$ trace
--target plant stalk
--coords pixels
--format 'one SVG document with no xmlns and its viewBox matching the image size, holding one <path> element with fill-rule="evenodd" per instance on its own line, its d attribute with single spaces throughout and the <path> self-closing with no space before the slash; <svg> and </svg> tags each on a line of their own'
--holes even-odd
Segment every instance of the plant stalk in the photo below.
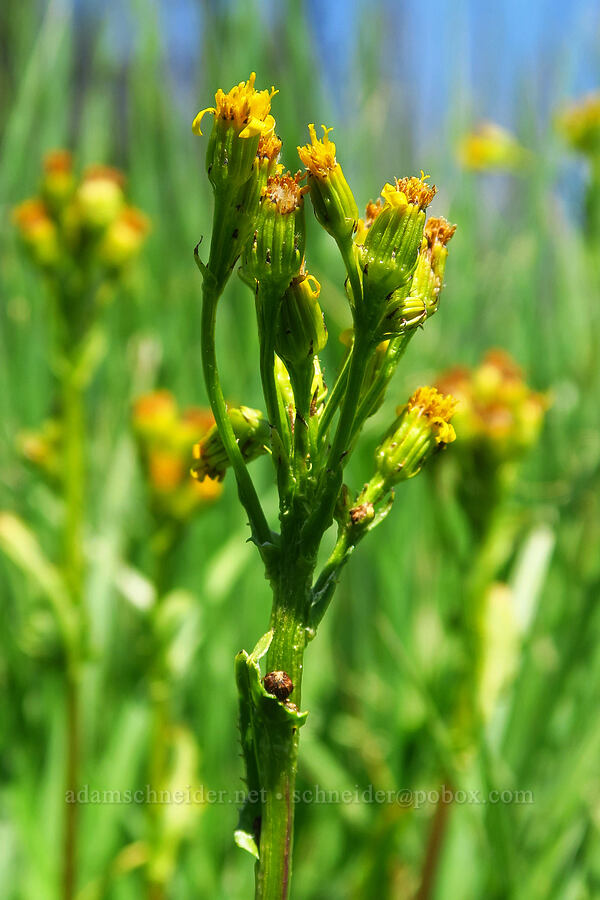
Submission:
<svg viewBox="0 0 600 900">
<path fill-rule="evenodd" d="M 256 868 L 256 900 L 286 900 L 289 894 L 292 866 L 295 792 L 299 738 L 298 728 L 292 727 L 288 733 L 278 733 L 277 741 L 267 748 L 269 763 L 263 774 L 260 843 L 260 855 Z M 300 709 L 304 653 L 307 641 L 306 621 L 310 599 L 310 589 L 315 562 L 302 556 L 301 548 L 291 535 L 286 535 L 284 555 L 282 559 L 278 578 L 274 585 L 274 599 L 270 625 L 274 635 L 266 659 L 266 672 L 285 671 L 290 677 L 294 685 L 290 700 Z"/>
<path fill-rule="evenodd" d="M 63 565 L 72 605 L 79 615 L 78 638 L 82 638 L 83 592 L 83 520 L 85 496 L 85 470 L 84 447 L 85 435 L 83 393 L 77 378 L 76 366 L 64 360 L 62 392 L 62 419 L 64 452 L 63 489 L 65 508 L 63 539 Z M 66 681 L 66 726 L 65 789 L 72 802 L 66 803 L 64 828 L 63 891 L 64 900 L 72 900 L 76 893 L 77 875 L 78 816 L 77 794 L 80 762 L 80 717 L 79 713 L 80 649 L 77 638 L 66 649 L 67 662 Z"/>
</svg>

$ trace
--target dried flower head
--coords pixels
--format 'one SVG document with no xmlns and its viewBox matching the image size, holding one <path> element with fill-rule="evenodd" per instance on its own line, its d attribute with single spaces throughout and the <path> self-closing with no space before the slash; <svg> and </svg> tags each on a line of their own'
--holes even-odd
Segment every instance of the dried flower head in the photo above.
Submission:
<svg viewBox="0 0 600 900">
<path fill-rule="evenodd" d="M 274 205 L 280 214 L 285 215 L 299 208 L 303 203 L 303 197 L 309 190 L 308 185 L 301 185 L 304 175 L 299 171 L 293 176 L 288 172 L 269 176 L 267 183 L 263 191 L 262 198 L 267 200 Z"/>
</svg>

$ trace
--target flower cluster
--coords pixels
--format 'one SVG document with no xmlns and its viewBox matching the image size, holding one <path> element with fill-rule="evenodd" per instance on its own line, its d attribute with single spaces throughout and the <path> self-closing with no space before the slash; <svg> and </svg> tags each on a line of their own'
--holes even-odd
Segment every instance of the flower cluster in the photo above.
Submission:
<svg viewBox="0 0 600 900">
<path fill-rule="evenodd" d="M 192 408 L 179 412 L 174 396 L 168 391 L 160 390 L 139 397 L 133 406 L 132 421 L 138 445 L 144 473 L 154 511 L 162 517 L 182 521 L 220 496 L 221 488 L 217 481 L 209 478 L 200 483 L 190 478 L 191 447 L 211 430 L 214 420 L 209 410 L 198 408 Z"/>
<path fill-rule="evenodd" d="M 317 219 L 338 244 L 347 270 L 346 290 L 355 322 L 346 362 L 358 367 L 355 428 L 378 408 L 407 340 L 438 309 L 448 250 L 455 227 L 439 216 L 427 219 L 426 211 L 437 191 L 425 174 L 396 178 L 384 185 L 377 201 L 368 203 L 364 218 L 360 218 L 355 198 L 342 170 L 330 129 L 323 125 L 320 138 L 313 123 L 309 125 L 309 143 L 297 148 L 305 173 L 286 172 L 279 161 L 282 145 L 276 134 L 271 102 L 276 90 L 256 90 L 254 72 L 248 80 L 215 95 L 215 104 L 197 114 L 192 127 L 197 135 L 207 113 L 215 117 L 207 148 L 206 169 L 215 193 L 215 213 L 209 263 L 198 262 L 211 293 L 218 299 L 237 260 L 241 260 L 240 275 L 255 294 L 267 417 L 246 407 L 230 410 L 195 449 L 195 476 L 222 478 L 231 459 L 220 433 L 225 429 L 236 446 L 238 466 L 269 450 L 281 462 L 281 449 L 312 467 L 320 453 L 327 450 L 327 416 L 341 401 L 334 396 L 328 411 L 318 355 L 327 342 L 327 331 L 320 303 L 320 284 L 306 267 L 304 201 L 308 193 Z M 402 478 L 410 477 L 435 448 L 452 440 L 450 425 L 440 440 L 429 425 L 421 456 L 405 468 Z M 429 415 L 417 415 L 418 393 L 399 418 L 429 422 Z M 339 439 L 341 454 L 347 450 Z"/>
<path fill-rule="evenodd" d="M 470 446 L 485 448 L 498 462 L 516 459 L 537 442 L 549 400 L 547 395 L 532 390 L 524 380 L 522 371 L 506 351 L 495 349 L 487 352 L 480 364 L 472 370 L 464 367 L 453 368 L 439 377 L 437 384 L 438 390 L 451 392 L 457 401 L 455 419 L 460 435 L 459 448 Z"/>
<path fill-rule="evenodd" d="M 264 791 L 268 801 L 261 805 L 249 799 L 241 813 L 235 841 L 257 858 L 256 876 L 259 894 L 287 897 L 290 867 L 291 808 L 282 808 L 273 785 L 293 786 L 299 729 L 307 715 L 300 711 L 303 655 L 333 595 L 340 571 L 361 539 L 386 516 L 392 506 L 394 486 L 415 476 L 430 457 L 454 440 L 454 400 L 430 387 L 417 389 L 382 438 L 373 461 L 374 475 L 357 496 L 344 482 L 345 469 L 367 420 L 379 409 L 409 341 L 438 308 L 453 225 L 425 213 L 437 191 L 427 175 L 399 177 L 384 184 L 377 201 L 369 203 L 363 219 L 344 173 L 329 128 L 323 125 L 321 137 L 310 123 L 308 143 L 297 148 L 304 172 L 285 171 L 278 158 L 282 149 L 270 108 L 275 89 L 257 91 L 254 72 L 247 81 L 215 96 L 215 105 L 200 112 L 192 125 L 197 135 L 206 114 L 215 116 L 206 151 L 206 171 L 214 191 L 214 212 L 209 259 L 204 263 L 196 247 L 196 260 L 203 277 L 202 338 L 203 372 L 216 424 L 194 447 L 193 473 L 198 480 L 222 479 L 230 467 L 274 596 L 270 629 L 250 655 L 242 651 L 236 659 L 241 735 L 250 793 Z M 226 405 L 219 376 L 215 333 L 219 302 L 239 259 L 241 279 L 250 287 L 256 311 L 260 372 L 266 411 Z M 306 259 L 305 205 L 309 198 L 318 224 L 335 240 L 346 272 L 345 289 L 353 324 L 344 340 L 347 350 L 340 370 L 327 389 L 319 355 L 327 344 L 323 292 Z M 272 458 L 278 490 L 280 534 L 271 527 L 247 464 L 264 453 Z M 335 548 L 314 581 L 321 542 L 334 519 L 338 528 Z M 274 674 L 293 685 L 293 704 L 269 690 Z M 267 675 L 262 681 L 258 661 L 264 656 Z"/>
<path fill-rule="evenodd" d="M 127 203 L 124 188 L 124 176 L 118 170 L 104 166 L 90 166 L 79 179 L 74 172 L 70 153 L 64 150 L 49 152 L 45 158 L 39 194 L 23 202 L 13 210 L 13 219 L 22 241 L 35 263 L 47 273 L 62 277 L 71 277 L 73 270 L 93 267 L 99 276 L 114 277 L 138 254 L 149 229 L 148 219 L 136 208 Z"/>
</svg>

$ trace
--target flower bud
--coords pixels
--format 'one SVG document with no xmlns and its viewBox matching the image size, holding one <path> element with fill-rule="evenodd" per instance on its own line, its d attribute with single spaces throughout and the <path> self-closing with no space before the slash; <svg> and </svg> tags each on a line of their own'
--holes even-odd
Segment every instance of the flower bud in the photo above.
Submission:
<svg viewBox="0 0 600 900">
<path fill-rule="evenodd" d="M 301 160 L 308 172 L 308 184 L 310 188 L 311 199 L 317 220 L 339 243 L 349 239 L 353 232 L 358 219 L 358 211 L 355 199 L 336 158 L 336 148 L 334 143 L 329 140 L 328 134 L 333 129 L 322 126 L 324 134 L 321 140 L 317 138 L 314 124 L 309 124 L 309 131 L 311 143 L 297 149 Z"/>
<path fill-rule="evenodd" d="M 447 256 L 447 244 L 455 233 L 456 226 L 450 225 L 444 218 L 430 218 L 426 223 L 422 242 L 408 295 L 405 288 L 395 291 L 387 300 L 382 323 L 381 336 L 391 336 L 406 333 L 420 324 L 436 312 L 443 283 L 443 278 Z"/>
<path fill-rule="evenodd" d="M 304 256 L 305 236 L 304 202 L 303 196 L 309 188 L 300 186 L 300 172 L 293 176 L 289 173 L 270 175 L 261 195 L 254 233 L 251 237 L 243 256 L 244 279 L 252 279 L 276 293 L 282 293 L 299 273 Z"/>
<path fill-rule="evenodd" d="M 318 303 L 320 292 L 320 284 L 313 276 L 301 271 L 286 290 L 280 307 L 275 342 L 275 351 L 284 361 L 289 366 L 310 360 L 325 347 L 327 340 L 327 331 L 322 311 Z"/>
<path fill-rule="evenodd" d="M 387 489 L 399 482 L 409 479 L 418 473 L 426 460 L 436 451 L 455 440 L 456 435 L 450 420 L 456 409 L 456 402 L 451 395 L 442 395 L 434 387 L 422 387 L 415 392 L 405 407 L 399 407 L 397 411 L 398 418 L 389 430 L 376 452 L 377 467 Z"/>
<path fill-rule="evenodd" d="M 118 170 L 104 166 L 93 166 L 87 170 L 76 193 L 77 204 L 82 224 L 89 229 L 96 231 L 102 230 L 111 224 L 120 213 L 124 204 L 124 195 L 123 191 L 124 177 Z"/>
<path fill-rule="evenodd" d="M 370 204 L 371 222 L 369 227 L 360 227 L 357 232 L 357 239 L 363 241 L 358 246 L 363 272 L 363 283 L 365 307 L 369 314 L 377 314 L 380 303 L 391 293 L 409 284 L 416 265 L 418 252 L 422 241 L 425 222 L 425 211 L 437 189 L 426 183 L 427 175 L 420 178 L 412 177 L 395 180 L 395 185 L 387 183 L 381 191 L 384 204 Z"/>
<path fill-rule="evenodd" d="M 270 428 L 262 413 L 258 410 L 243 406 L 229 409 L 228 414 L 238 446 L 245 461 L 248 462 L 267 452 L 270 444 Z M 194 462 L 192 466 L 192 474 L 198 481 L 202 481 L 207 477 L 222 481 L 230 464 L 218 427 L 213 426 L 199 443 L 195 444 L 193 450 Z"/>
<path fill-rule="evenodd" d="M 214 122 L 207 149 L 206 162 L 208 177 L 216 191 L 226 188 L 238 189 L 250 178 L 260 136 L 273 132 L 275 121 L 270 112 L 271 98 L 277 93 L 276 89 L 257 91 L 254 87 L 256 75 L 253 71 L 247 82 L 241 82 L 226 93 L 219 89 L 215 96 L 215 106 L 200 111 L 194 120 L 192 128 L 195 134 L 200 135 L 202 119 L 208 113 L 214 114 Z"/>
<path fill-rule="evenodd" d="M 50 217 L 44 204 L 39 199 L 35 198 L 24 201 L 13 210 L 12 217 L 24 244 L 35 262 L 42 268 L 53 268 L 60 261 L 61 253 L 57 226 Z"/>
<path fill-rule="evenodd" d="M 228 264 L 230 269 L 235 263 L 254 230 L 261 198 L 266 187 L 269 177 L 281 171 L 282 167 L 278 161 L 282 145 L 281 140 L 273 132 L 260 136 L 251 176 L 238 192 L 232 209 L 225 213 L 231 219 L 230 229 L 232 237 L 230 255 L 233 262 Z M 255 287 L 255 280 L 240 268 L 239 274 L 253 290 Z"/>
<path fill-rule="evenodd" d="M 47 154 L 44 159 L 44 172 L 41 187 L 41 194 L 48 208 L 54 213 L 60 212 L 65 206 L 71 197 L 75 187 L 75 178 L 72 166 L 72 158 L 70 152 L 66 150 L 55 150 Z"/>
<path fill-rule="evenodd" d="M 133 206 L 126 206 L 107 229 L 98 248 L 98 259 L 109 268 L 115 270 L 121 269 L 138 254 L 149 230 L 149 219 Z"/>
</svg>

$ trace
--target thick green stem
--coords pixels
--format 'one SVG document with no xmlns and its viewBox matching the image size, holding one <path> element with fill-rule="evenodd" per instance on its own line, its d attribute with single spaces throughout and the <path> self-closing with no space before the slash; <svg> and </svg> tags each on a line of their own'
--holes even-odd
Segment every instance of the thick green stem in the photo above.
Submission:
<svg viewBox="0 0 600 900">
<path fill-rule="evenodd" d="M 280 729 L 263 738 L 272 744 L 268 749 L 269 764 L 262 772 L 262 799 L 259 861 L 256 868 L 256 900 L 284 900 L 288 897 L 292 866 L 295 789 L 299 735 L 297 726 L 291 726 L 288 730 Z M 310 600 L 310 587 L 315 561 L 303 557 L 301 549 L 294 540 L 287 539 L 286 545 L 289 552 L 282 561 L 278 578 L 274 586 L 274 599 L 270 625 L 273 635 L 266 660 L 266 672 L 285 671 L 290 677 L 294 686 L 289 700 L 300 708 L 304 652 L 307 641 L 306 619 Z"/>
</svg>

